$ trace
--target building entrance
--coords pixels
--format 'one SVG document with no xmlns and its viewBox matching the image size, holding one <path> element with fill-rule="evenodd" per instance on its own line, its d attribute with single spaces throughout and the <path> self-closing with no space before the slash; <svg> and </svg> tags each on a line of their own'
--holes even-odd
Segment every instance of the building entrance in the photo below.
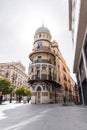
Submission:
<svg viewBox="0 0 87 130">
<path fill-rule="evenodd" d="M 37 103 L 41 103 L 41 92 L 37 92 Z"/>
<path fill-rule="evenodd" d="M 87 104 L 87 83 L 86 79 L 85 79 L 82 84 L 83 93 L 84 103 L 86 106 Z"/>
<path fill-rule="evenodd" d="M 36 103 L 41 103 L 41 88 L 42 87 L 38 86 L 37 90 Z"/>
</svg>

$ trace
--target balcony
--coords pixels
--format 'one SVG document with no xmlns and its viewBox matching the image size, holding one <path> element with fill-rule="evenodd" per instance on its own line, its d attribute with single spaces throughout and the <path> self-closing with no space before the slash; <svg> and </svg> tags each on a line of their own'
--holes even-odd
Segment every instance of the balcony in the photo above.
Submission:
<svg viewBox="0 0 87 130">
<path fill-rule="evenodd" d="M 36 61 L 29 64 L 29 70 L 31 67 L 34 67 L 35 68 L 35 67 L 49 67 L 55 69 L 55 65 L 51 64 L 51 62 L 49 61 L 48 62 L 45 61 L 46 62 Z M 44 61 L 44 60 L 43 60 Z M 48 63 L 49 62 L 49 63 Z"/>
<path fill-rule="evenodd" d="M 52 64 L 51 61 L 44 59 L 38 59 L 33 62 L 34 63 L 47 63 Z"/>
<path fill-rule="evenodd" d="M 50 80 L 54 80 L 54 76 L 53 79 L 52 78 L 52 76 L 50 75 L 45 74 L 41 74 L 41 77 L 37 75 L 33 75 L 32 78 L 32 80 Z"/>
<path fill-rule="evenodd" d="M 44 46 L 39 46 L 35 48 L 34 47 L 34 51 L 42 50 L 51 51 L 50 47 Z"/>
<path fill-rule="evenodd" d="M 55 53 L 50 50 L 48 51 L 49 50 L 44 50 L 41 49 L 34 51 L 31 53 L 30 52 L 29 58 L 32 62 L 33 61 L 33 57 L 31 57 L 37 54 L 41 54 L 41 55 L 45 54 L 49 55 L 48 54 L 55 58 Z"/>
<path fill-rule="evenodd" d="M 53 76 L 45 74 L 41 74 L 40 76 L 36 75 L 31 75 L 33 76 L 29 79 L 28 80 L 29 83 L 40 82 L 47 82 L 52 83 L 50 82 L 55 82 L 55 77 L 57 76 Z"/>
<path fill-rule="evenodd" d="M 28 83 L 31 84 L 38 82 L 42 82 L 49 83 L 53 84 L 54 86 L 58 88 L 58 87 L 62 87 L 60 86 L 62 85 L 57 82 L 56 81 L 56 75 L 53 76 L 45 74 L 41 74 L 41 77 L 37 75 L 32 75 L 32 77 L 28 79 Z"/>
<path fill-rule="evenodd" d="M 34 64 L 30 64 L 29 67 L 29 75 L 30 79 L 29 80 L 30 82 L 38 80 L 36 81 L 46 81 L 44 80 L 50 81 L 54 81 L 56 78 L 55 70 L 55 66 L 51 64 L 47 63 L 32 63 Z"/>
</svg>

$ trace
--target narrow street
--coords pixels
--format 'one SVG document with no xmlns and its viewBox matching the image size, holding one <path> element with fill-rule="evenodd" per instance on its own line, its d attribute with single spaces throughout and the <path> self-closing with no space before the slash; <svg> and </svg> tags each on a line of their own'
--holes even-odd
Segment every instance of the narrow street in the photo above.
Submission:
<svg viewBox="0 0 87 130">
<path fill-rule="evenodd" d="M 87 130 L 87 109 L 86 107 L 78 106 L 73 106 L 75 105 L 69 106 L 64 106 L 56 104 L 31 104 L 25 103 L 27 104 L 23 104 L 17 107 L 12 109 L 6 110 L 3 112 L 6 114 L 6 118 L 0 120 L 0 130 Z"/>
</svg>

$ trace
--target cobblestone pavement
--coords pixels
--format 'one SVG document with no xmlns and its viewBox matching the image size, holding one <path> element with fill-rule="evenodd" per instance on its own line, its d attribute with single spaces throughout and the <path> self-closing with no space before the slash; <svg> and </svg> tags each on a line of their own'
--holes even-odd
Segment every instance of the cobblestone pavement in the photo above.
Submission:
<svg viewBox="0 0 87 130">
<path fill-rule="evenodd" d="M 0 121 L 0 130 L 87 130 L 87 108 L 85 107 L 72 105 L 70 106 L 64 106 L 56 104 L 31 104 L 25 103 L 27 104 L 22 104 L 13 109 L 9 108 L 9 110 L 5 110 L 4 113 L 6 117 L 3 120 L 3 117 Z"/>
</svg>

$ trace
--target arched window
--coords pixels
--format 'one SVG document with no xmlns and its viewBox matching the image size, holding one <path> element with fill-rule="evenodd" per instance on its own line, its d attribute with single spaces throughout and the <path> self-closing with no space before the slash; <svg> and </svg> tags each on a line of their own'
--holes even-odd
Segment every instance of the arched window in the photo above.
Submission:
<svg viewBox="0 0 87 130">
<path fill-rule="evenodd" d="M 49 79 L 53 78 L 51 76 L 51 68 L 49 68 Z"/>
<path fill-rule="evenodd" d="M 31 68 L 31 72 L 33 72 L 33 68 Z"/>
<path fill-rule="evenodd" d="M 42 68 L 42 72 L 46 72 L 46 67 L 44 65 Z"/>
<path fill-rule="evenodd" d="M 41 91 L 41 87 L 39 86 L 38 85 L 37 91 Z"/>
<path fill-rule="evenodd" d="M 40 70 L 37 70 L 37 78 L 40 78 Z"/>
</svg>

